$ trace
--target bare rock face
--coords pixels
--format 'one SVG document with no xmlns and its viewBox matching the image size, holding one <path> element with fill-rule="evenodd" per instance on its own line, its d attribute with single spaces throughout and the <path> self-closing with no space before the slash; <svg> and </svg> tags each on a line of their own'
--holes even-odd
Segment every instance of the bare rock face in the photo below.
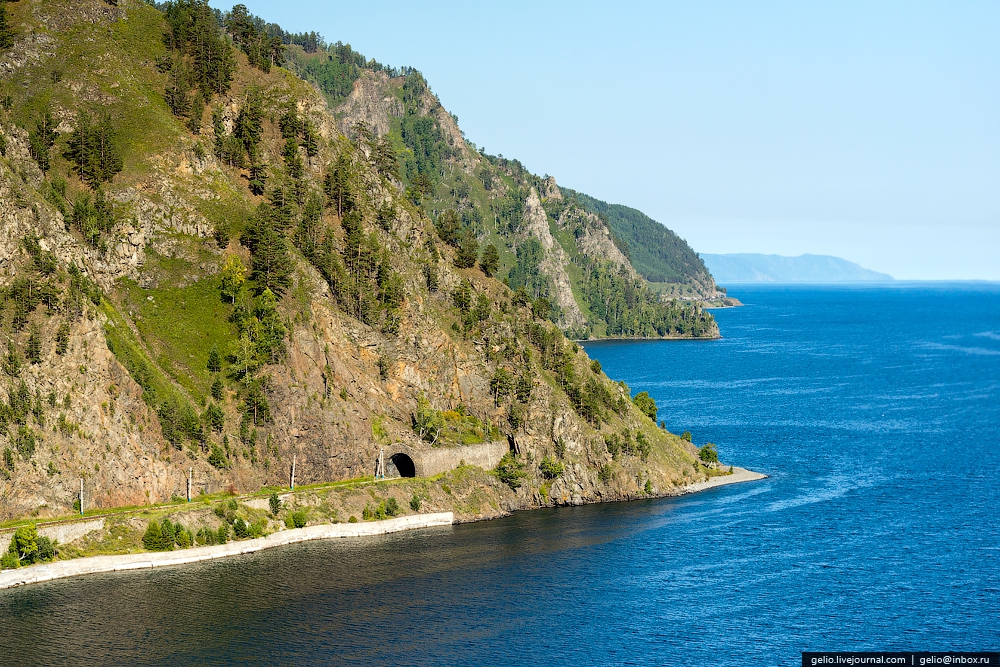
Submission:
<svg viewBox="0 0 1000 667">
<path fill-rule="evenodd" d="M 541 196 L 543 200 L 563 200 L 563 195 L 557 184 L 555 177 L 550 176 L 543 181 L 541 188 Z"/>
<path fill-rule="evenodd" d="M 563 329 L 584 326 L 585 320 L 573 294 L 570 279 L 565 267 L 569 260 L 564 250 L 552 236 L 547 216 L 535 189 L 531 188 L 524 206 L 524 234 L 538 239 L 546 254 L 541 266 L 542 271 L 552 278 L 554 283 L 553 301 L 564 311 L 560 325 Z"/>
<path fill-rule="evenodd" d="M 337 125 L 341 133 L 348 135 L 353 133 L 355 125 L 363 123 L 380 138 L 390 132 L 390 118 L 402 116 L 403 110 L 402 102 L 390 90 L 390 79 L 385 73 L 365 71 L 355 83 L 351 94 L 337 109 Z"/>
</svg>

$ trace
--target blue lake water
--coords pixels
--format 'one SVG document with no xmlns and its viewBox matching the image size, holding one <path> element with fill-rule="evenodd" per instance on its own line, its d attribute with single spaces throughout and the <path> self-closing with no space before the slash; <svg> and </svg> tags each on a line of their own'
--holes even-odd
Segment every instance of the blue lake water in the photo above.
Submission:
<svg viewBox="0 0 1000 667">
<path fill-rule="evenodd" d="M 654 396 L 671 431 L 692 430 L 696 444 L 715 442 L 724 460 L 768 473 L 771 478 L 681 498 L 518 513 L 504 520 L 349 542 L 312 543 L 219 562 L 171 569 L 66 580 L 0 593 L 0 664 L 668 665 L 797 665 L 804 650 L 996 650 L 1000 643 L 1000 284 L 874 288 L 748 287 L 731 290 L 747 307 L 716 312 L 725 339 L 712 342 L 612 342 L 586 345 L 611 377 Z"/>
</svg>

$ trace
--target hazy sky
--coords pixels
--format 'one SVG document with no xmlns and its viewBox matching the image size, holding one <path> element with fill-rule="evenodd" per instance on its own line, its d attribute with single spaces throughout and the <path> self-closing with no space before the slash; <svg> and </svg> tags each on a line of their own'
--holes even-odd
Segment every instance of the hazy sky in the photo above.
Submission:
<svg viewBox="0 0 1000 667">
<path fill-rule="evenodd" d="M 344 2 L 304 0 L 245 0 L 251 11 L 292 31 L 315 30 L 384 63 L 418 67 L 470 139 L 490 152 L 520 159 L 530 170 L 602 199 L 637 207 L 682 235 L 699 252 L 821 253 L 837 255 L 903 279 L 1000 279 L 1000 2 L 622 2 L 610 3 L 464 2 Z"/>
</svg>

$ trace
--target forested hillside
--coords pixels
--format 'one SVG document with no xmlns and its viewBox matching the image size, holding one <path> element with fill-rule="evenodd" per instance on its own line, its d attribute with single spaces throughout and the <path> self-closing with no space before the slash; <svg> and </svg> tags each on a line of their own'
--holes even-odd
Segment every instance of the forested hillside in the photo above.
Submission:
<svg viewBox="0 0 1000 667">
<path fill-rule="evenodd" d="M 665 228 L 633 209 L 608 205 L 576 192 L 566 198 L 552 178 L 543 179 L 527 171 L 518 160 L 485 154 L 464 138 L 456 117 L 445 111 L 421 74 L 410 68 L 394 69 L 364 57 L 342 43 L 328 45 L 321 40 L 314 46 L 288 48 L 290 66 L 316 84 L 335 108 L 341 130 L 366 142 L 371 153 L 388 163 L 395 159 L 410 202 L 427 208 L 445 241 L 460 251 L 460 262 L 475 265 L 477 246 L 488 255 L 484 266 L 515 289 L 524 288 L 533 299 L 544 298 L 550 306 L 548 317 L 572 337 L 710 337 L 718 334 L 713 320 L 700 309 L 700 301 L 720 296 L 707 270 L 687 244 Z M 642 279 L 657 283 L 652 290 Z"/>
<path fill-rule="evenodd" d="M 661 283 L 660 289 L 672 287 L 681 294 L 702 294 L 707 290 L 714 289 L 714 282 L 705 264 L 686 242 L 673 232 L 640 211 L 626 206 L 606 203 L 585 194 L 564 189 L 578 200 L 584 208 L 606 220 L 611 231 L 623 246 L 635 270 L 651 283 Z"/>
<path fill-rule="evenodd" d="M 572 331 L 620 335 L 716 335 L 714 323 L 695 303 L 661 301 L 649 290 L 614 244 L 601 220 L 513 161 L 479 154 L 467 143 L 417 71 L 389 71 L 312 35 L 292 35 L 238 7 L 221 14 L 201 0 L 178 0 L 155 6 L 136 0 L 24 0 L 0 4 L 0 304 L 5 400 L 0 401 L 0 518 L 68 513 L 82 478 L 91 506 L 141 505 L 182 496 L 189 477 L 200 491 L 243 491 L 284 485 L 294 456 L 299 484 L 371 477 L 382 450 L 402 447 L 412 453 L 498 442 L 511 450 L 492 473 L 464 466 L 462 494 L 440 479 L 441 493 L 462 517 L 492 516 L 506 508 L 669 493 L 707 474 L 691 446 L 657 426 L 655 403 L 610 380 L 554 322 Z M 295 72 L 331 82 L 320 92 Z"/>
</svg>

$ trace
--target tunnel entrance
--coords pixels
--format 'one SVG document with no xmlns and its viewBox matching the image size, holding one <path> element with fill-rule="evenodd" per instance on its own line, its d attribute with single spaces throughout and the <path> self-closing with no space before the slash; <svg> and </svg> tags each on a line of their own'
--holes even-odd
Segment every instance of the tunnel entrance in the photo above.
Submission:
<svg viewBox="0 0 1000 667">
<path fill-rule="evenodd" d="M 411 478 L 415 477 L 415 465 L 412 459 L 407 455 L 403 453 L 398 453 L 389 458 L 386 471 L 387 477 L 398 477 Z"/>
</svg>

